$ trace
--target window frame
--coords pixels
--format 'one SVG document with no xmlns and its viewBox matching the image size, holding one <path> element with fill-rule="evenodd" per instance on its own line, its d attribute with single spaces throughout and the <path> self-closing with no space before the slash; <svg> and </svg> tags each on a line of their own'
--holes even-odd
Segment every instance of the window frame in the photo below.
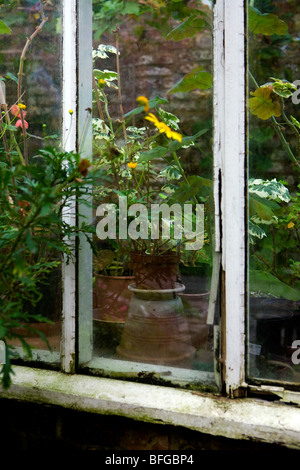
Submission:
<svg viewBox="0 0 300 470">
<path fill-rule="evenodd" d="M 122 388 L 118 380 L 78 374 L 77 365 L 77 353 L 78 341 L 87 341 L 87 348 L 83 353 L 88 361 L 92 334 L 91 325 L 85 316 L 86 302 L 92 302 L 91 253 L 86 256 L 87 241 L 80 240 L 77 262 L 64 263 L 61 366 L 60 372 L 17 365 L 10 390 L 0 390 L 1 397 L 56 405 L 104 414 L 108 413 L 149 421 L 183 426 L 209 434 L 235 438 L 255 439 L 299 448 L 300 418 L 300 408 L 245 397 L 247 391 L 272 394 L 283 402 L 300 404 L 300 393 L 287 391 L 282 387 L 249 385 L 246 380 L 246 348 L 247 264 L 246 234 L 247 222 L 246 197 L 247 165 L 246 120 L 246 71 L 245 0 L 237 0 L 233 10 L 231 0 L 214 0 L 214 181 L 216 234 L 215 239 L 216 260 L 220 262 L 220 284 L 222 300 L 221 324 L 215 327 L 220 334 L 221 346 L 219 360 L 222 366 L 221 389 L 228 398 L 244 397 L 242 400 L 230 400 L 226 398 L 200 394 L 190 391 L 131 382 L 122 380 Z M 91 105 L 91 88 L 92 0 L 62 0 L 63 8 L 63 140 L 66 150 L 81 150 L 85 156 L 91 155 L 90 138 L 80 142 L 80 137 L 86 132 L 91 132 L 88 110 Z M 91 288 L 83 289 L 81 280 L 83 276 Z M 75 222 L 75 214 L 64 214 Z M 71 129 L 70 127 L 70 109 L 73 109 Z M 91 214 L 87 211 L 84 216 L 89 218 Z M 75 200 L 72 208 L 77 209 Z M 77 249 L 74 239 L 73 250 Z"/>
</svg>

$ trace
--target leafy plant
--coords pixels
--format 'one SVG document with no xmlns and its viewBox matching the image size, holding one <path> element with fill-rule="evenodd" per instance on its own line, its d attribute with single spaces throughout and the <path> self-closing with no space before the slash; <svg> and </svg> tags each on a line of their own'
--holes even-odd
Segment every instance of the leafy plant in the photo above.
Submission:
<svg viewBox="0 0 300 470">
<path fill-rule="evenodd" d="M 47 135 L 41 141 L 41 148 L 34 152 L 30 148 L 28 129 L 30 125 L 22 87 L 24 72 L 23 66 L 29 44 L 41 30 L 47 20 L 44 14 L 42 2 L 40 2 L 40 23 L 26 42 L 19 61 L 19 73 L 17 77 L 10 73 L 6 75 L 17 83 L 17 95 L 14 102 L 7 104 L 5 100 L 4 81 L 0 81 L 0 99 L 2 110 L 0 122 L 0 336 L 1 344 L 5 346 L 5 361 L 0 371 L 1 382 L 4 387 L 9 387 L 13 373 L 12 359 L 17 357 L 14 344 L 16 338 L 20 341 L 26 355 L 31 358 L 32 348 L 27 337 L 30 332 L 34 331 L 49 345 L 47 339 L 38 328 L 33 327 L 32 323 L 51 322 L 40 308 L 39 302 L 42 297 L 43 286 L 48 286 L 53 272 L 59 269 L 64 258 L 67 263 L 74 255 L 72 247 L 74 238 L 84 233 L 89 241 L 92 228 L 83 222 L 80 227 L 67 221 L 65 214 L 71 214 L 75 210 L 70 202 L 76 198 L 82 204 L 87 203 L 86 185 L 90 177 L 89 170 L 90 163 L 78 154 L 47 146 Z M 8 33 L 7 28 L 2 27 L 2 33 Z"/>
<path fill-rule="evenodd" d="M 108 53 L 116 55 L 116 72 L 111 70 L 94 68 L 94 95 L 95 107 L 98 112 L 98 117 L 94 119 L 94 144 L 95 166 L 106 175 L 106 180 L 95 189 L 95 197 L 98 203 L 106 201 L 117 203 L 117 199 L 121 196 L 127 197 L 128 206 L 141 202 L 149 211 L 151 203 L 168 203 L 178 189 L 181 193 L 181 198 L 176 199 L 178 204 L 183 204 L 188 201 L 198 202 L 199 185 L 205 180 L 198 179 L 197 184 L 187 177 L 180 161 L 179 153 L 189 147 L 196 145 L 197 140 L 208 130 L 201 130 L 192 136 L 184 136 L 180 131 L 180 119 L 166 109 L 168 102 L 166 98 L 156 97 L 150 100 L 143 96 L 137 97 L 138 107 L 124 115 L 122 107 L 121 86 L 119 74 L 119 51 L 116 47 L 100 45 L 93 55 L 95 59 L 99 58 L 105 59 Z M 111 241 L 114 248 L 128 258 L 133 245 L 136 250 L 151 253 L 159 253 L 178 248 L 178 243 L 174 243 L 171 236 L 168 240 L 159 239 L 155 240 L 140 237 L 140 239 Z M 118 94 L 118 100 L 120 104 L 120 118 L 112 119 L 109 109 L 109 97 L 113 92 Z M 150 229 L 150 220 L 139 220 Z M 184 187 L 189 187 L 189 191 L 184 195 Z M 134 118 L 135 124 L 131 123 Z"/>
<path fill-rule="evenodd" d="M 274 180 L 254 179 L 249 180 L 249 230 L 251 246 L 250 285 L 251 290 L 257 290 L 266 294 L 279 296 L 292 300 L 300 300 L 299 270 L 297 261 L 299 254 L 299 227 L 298 222 L 299 204 L 297 196 L 291 195 L 286 184 Z M 284 79 L 269 77 L 267 82 L 259 86 L 253 74 L 249 72 L 251 80 L 255 88 L 248 101 L 250 113 L 265 123 L 253 137 L 262 144 L 272 139 L 277 135 L 287 156 L 289 157 L 292 169 L 298 179 L 300 172 L 299 146 L 300 142 L 299 122 L 292 114 L 288 115 L 292 95 L 297 89 L 294 83 Z M 254 34 L 271 36 L 274 41 L 280 36 L 286 37 L 288 33 L 287 24 L 275 14 L 271 13 L 264 14 L 250 5 L 248 11 L 249 30 Z M 252 154 L 251 158 L 256 156 L 252 143 Z"/>
</svg>

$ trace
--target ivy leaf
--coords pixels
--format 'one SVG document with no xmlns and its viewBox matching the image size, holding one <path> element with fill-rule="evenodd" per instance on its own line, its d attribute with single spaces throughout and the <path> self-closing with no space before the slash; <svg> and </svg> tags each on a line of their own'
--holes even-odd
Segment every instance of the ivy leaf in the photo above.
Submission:
<svg viewBox="0 0 300 470">
<path fill-rule="evenodd" d="M 248 26 L 250 31 L 256 34 L 271 35 L 275 34 L 280 35 L 286 35 L 288 31 L 288 27 L 286 23 L 278 18 L 278 16 L 270 13 L 262 13 L 254 7 L 249 6 L 248 15 Z"/>
<path fill-rule="evenodd" d="M 249 201 L 249 212 L 252 222 L 256 223 L 263 223 L 268 225 L 270 224 L 277 223 L 278 219 L 272 210 L 278 209 L 278 205 L 275 203 L 271 203 L 271 201 L 265 200 L 256 195 L 252 194 Z"/>
<path fill-rule="evenodd" d="M 249 108 L 251 113 L 261 119 L 265 120 L 269 118 L 273 115 L 277 117 L 281 115 L 281 103 L 273 91 L 273 86 L 262 86 L 250 93 L 255 97 L 249 99 Z"/>
<path fill-rule="evenodd" d="M 168 93 L 188 92 L 198 88 L 201 89 L 208 89 L 212 87 L 213 83 L 212 75 L 208 72 L 204 72 L 203 67 L 197 67 L 190 72 L 186 75 L 169 90 Z"/>
<path fill-rule="evenodd" d="M 158 115 L 163 122 L 172 128 L 176 130 L 179 130 L 179 126 L 178 124 L 180 121 L 178 117 L 173 114 L 166 111 L 161 108 L 158 108 L 157 111 Z"/>
<path fill-rule="evenodd" d="M 170 165 L 161 170 L 158 176 L 159 177 L 164 177 L 168 180 L 178 180 L 182 178 L 181 172 L 180 172 L 179 168 L 173 165 Z"/>
<path fill-rule="evenodd" d="M 205 25 L 205 21 L 202 18 L 198 17 L 190 17 L 184 21 L 167 34 L 166 39 L 170 40 L 179 41 L 183 39 L 192 37 L 200 31 L 202 30 Z"/>
<path fill-rule="evenodd" d="M 10 35 L 11 33 L 11 29 L 7 26 L 8 25 L 1 20 L 0 21 L 0 34 L 8 34 Z"/>
<path fill-rule="evenodd" d="M 248 223 L 248 231 L 249 239 L 250 243 L 254 244 L 255 238 L 262 239 L 262 238 L 267 236 L 264 230 L 260 227 L 249 220 Z"/>
<path fill-rule="evenodd" d="M 280 182 L 275 179 L 271 180 L 254 179 L 250 179 L 248 183 L 249 192 L 253 195 L 255 194 L 261 198 L 275 201 L 278 200 L 283 201 L 287 203 L 290 201 L 290 194 L 288 188 L 284 184 Z"/>
<path fill-rule="evenodd" d="M 272 83 L 273 89 L 275 93 L 284 98 L 290 97 L 296 90 L 297 92 L 297 88 L 294 84 L 287 81 L 274 78 L 270 77 L 275 81 Z"/>
<path fill-rule="evenodd" d="M 108 70 L 103 70 L 103 71 L 96 69 L 94 69 L 95 78 L 98 80 L 101 79 L 106 80 L 104 81 L 108 82 L 119 79 L 118 78 L 118 76 L 117 72 Z"/>
</svg>

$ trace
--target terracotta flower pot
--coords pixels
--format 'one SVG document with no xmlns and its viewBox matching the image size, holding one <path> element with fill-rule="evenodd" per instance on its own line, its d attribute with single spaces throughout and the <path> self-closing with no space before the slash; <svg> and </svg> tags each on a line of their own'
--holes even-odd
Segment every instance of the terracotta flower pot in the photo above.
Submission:
<svg viewBox="0 0 300 470">
<path fill-rule="evenodd" d="M 184 292 L 179 294 L 182 301 L 185 314 L 187 320 L 192 341 L 192 345 L 198 350 L 200 348 L 204 348 L 207 346 L 209 331 L 209 325 L 206 324 L 207 317 L 209 296 L 209 292 L 192 294 L 187 294 Z"/>
<path fill-rule="evenodd" d="M 124 323 L 127 317 L 127 313 L 129 304 L 132 294 L 128 289 L 128 285 L 135 281 L 133 276 L 114 276 L 96 275 L 96 284 L 94 290 L 94 303 L 93 316 L 94 320 L 110 322 L 115 322 Z"/>
<path fill-rule="evenodd" d="M 192 345 L 187 321 L 183 312 L 182 302 L 178 294 L 184 290 L 184 286 L 178 284 L 175 289 L 164 290 L 138 289 L 134 284 L 128 287 L 134 294 L 130 303 L 127 320 L 125 324 L 120 344 L 117 348 L 118 356 L 131 360 L 159 364 L 169 364 L 174 365 L 182 363 L 182 361 L 190 361 L 194 357 L 195 349 Z"/>
</svg>

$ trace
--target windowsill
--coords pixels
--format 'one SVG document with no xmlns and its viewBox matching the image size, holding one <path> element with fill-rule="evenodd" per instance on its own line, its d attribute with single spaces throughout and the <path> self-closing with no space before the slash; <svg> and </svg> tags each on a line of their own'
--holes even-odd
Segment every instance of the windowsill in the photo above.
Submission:
<svg viewBox="0 0 300 470">
<path fill-rule="evenodd" d="M 256 399 L 228 399 L 221 397 L 204 395 L 197 392 L 110 379 L 80 375 L 67 375 L 63 373 L 18 366 L 14 366 L 13 386 L 8 390 L 0 390 L 0 397 L 57 406 L 106 415 L 116 415 L 147 422 L 180 426 L 214 436 L 220 436 L 235 439 L 245 439 L 281 445 L 300 450 L 300 408 L 281 403 L 267 402 Z"/>
</svg>

